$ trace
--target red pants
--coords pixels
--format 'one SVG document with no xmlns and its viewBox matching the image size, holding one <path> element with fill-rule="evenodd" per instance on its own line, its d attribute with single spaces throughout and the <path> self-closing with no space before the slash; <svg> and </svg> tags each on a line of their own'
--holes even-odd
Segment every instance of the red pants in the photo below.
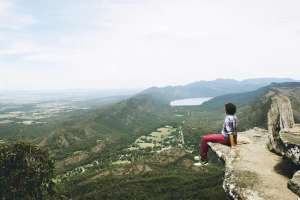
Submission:
<svg viewBox="0 0 300 200">
<path fill-rule="evenodd" d="M 201 160 L 207 160 L 207 158 L 208 148 L 209 148 L 207 143 L 210 142 L 223 144 L 228 145 L 228 141 L 224 136 L 224 135 L 217 133 L 209 133 L 209 134 L 202 136 L 202 138 L 199 144 L 200 144 L 199 149 L 200 147 L 200 152 Z"/>
</svg>

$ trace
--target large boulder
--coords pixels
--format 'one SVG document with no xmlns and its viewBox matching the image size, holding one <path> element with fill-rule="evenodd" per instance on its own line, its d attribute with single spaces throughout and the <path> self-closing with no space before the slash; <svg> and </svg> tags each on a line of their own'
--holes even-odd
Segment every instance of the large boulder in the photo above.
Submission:
<svg viewBox="0 0 300 200">
<path fill-rule="evenodd" d="M 268 148 L 272 151 L 273 151 L 279 154 L 284 154 L 284 145 L 280 137 L 282 131 L 283 132 L 288 132 L 288 130 L 294 127 L 294 121 L 293 112 L 292 108 L 291 103 L 288 97 L 281 95 L 277 94 L 270 98 L 272 99 L 271 107 L 268 113 L 268 127 L 269 137 Z"/>
<path fill-rule="evenodd" d="M 291 103 L 288 97 L 277 93 L 277 94 L 271 97 L 272 102 L 271 107 L 268 113 L 268 126 L 269 140 L 267 145 L 270 150 L 290 159 L 295 164 L 300 166 L 300 125 L 294 123 L 294 118 Z"/>
</svg>

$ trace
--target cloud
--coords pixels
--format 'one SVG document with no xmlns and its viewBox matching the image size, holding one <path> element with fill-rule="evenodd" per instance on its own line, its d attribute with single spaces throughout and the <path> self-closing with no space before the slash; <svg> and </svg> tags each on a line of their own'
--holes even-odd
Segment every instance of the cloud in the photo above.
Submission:
<svg viewBox="0 0 300 200">
<path fill-rule="evenodd" d="M 298 1 L 292 0 L 284 3 L 280 0 L 226 1 L 191 0 L 187 1 L 171 0 L 160 1 L 156 0 L 92 0 L 88 2 L 79 0 L 71 1 L 61 1 L 55 0 L 39 2 L 29 0 L 22 4 L 17 4 L 13 1 L 0 0 L 0 23 L 0 38 L 0 59 L 0 68 L 6 68 L 6 77 L 0 73 L 0 80 L 6 78 L 7 87 L 29 87 L 36 85 L 43 88 L 60 87 L 144 87 L 154 85 L 179 84 L 202 79 L 229 78 L 235 78 L 239 79 L 251 77 L 268 76 L 300 78 L 300 62 L 298 55 L 300 48 L 300 14 L 297 9 L 300 5 Z M 21 76 L 14 73 L 22 73 L 27 75 Z M 60 81 L 55 77 L 63 77 Z"/>
<path fill-rule="evenodd" d="M 0 29 L 9 30 L 19 30 L 23 28 L 31 25 L 37 22 L 32 16 L 27 14 L 17 13 L 16 8 L 16 2 L 13 0 L 0 0 Z"/>
</svg>

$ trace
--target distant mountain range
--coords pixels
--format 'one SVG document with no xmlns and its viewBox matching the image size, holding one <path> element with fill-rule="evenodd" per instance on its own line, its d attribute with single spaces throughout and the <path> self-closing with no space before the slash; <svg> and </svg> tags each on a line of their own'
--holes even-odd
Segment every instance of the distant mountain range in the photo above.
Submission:
<svg viewBox="0 0 300 200">
<path fill-rule="evenodd" d="M 157 98 L 161 100 L 168 101 L 185 98 L 206 97 L 214 97 L 230 93 L 238 93 L 250 91 L 255 90 L 259 88 L 270 84 L 274 82 L 280 83 L 283 82 L 293 82 L 298 81 L 288 78 L 259 78 L 255 79 L 247 79 L 239 81 L 232 79 L 218 79 L 211 81 L 200 81 L 181 86 L 174 86 L 160 87 L 162 88 L 156 87 L 152 87 L 141 92 L 137 95 L 146 94 L 150 95 L 155 98 Z"/>
</svg>

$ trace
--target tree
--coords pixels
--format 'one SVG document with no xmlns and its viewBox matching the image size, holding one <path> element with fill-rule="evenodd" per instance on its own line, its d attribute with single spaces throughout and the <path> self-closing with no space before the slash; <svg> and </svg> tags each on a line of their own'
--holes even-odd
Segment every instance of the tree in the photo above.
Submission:
<svg viewBox="0 0 300 200">
<path fill-rule="evenodd" d="M 46 199 L 54 194 L 54 184 L 52 180 L 54 173 L 54 163 L 49 157 L 48 151 L 40 149 L 39 147 L 30 143 L 24 142 L 19 142 L 12 145 L 3 144 L 5 145 L 0 145 L 0 200 L 17 200 L 22 199 L 27 200 L 35 200 Z"/>
</svg>

